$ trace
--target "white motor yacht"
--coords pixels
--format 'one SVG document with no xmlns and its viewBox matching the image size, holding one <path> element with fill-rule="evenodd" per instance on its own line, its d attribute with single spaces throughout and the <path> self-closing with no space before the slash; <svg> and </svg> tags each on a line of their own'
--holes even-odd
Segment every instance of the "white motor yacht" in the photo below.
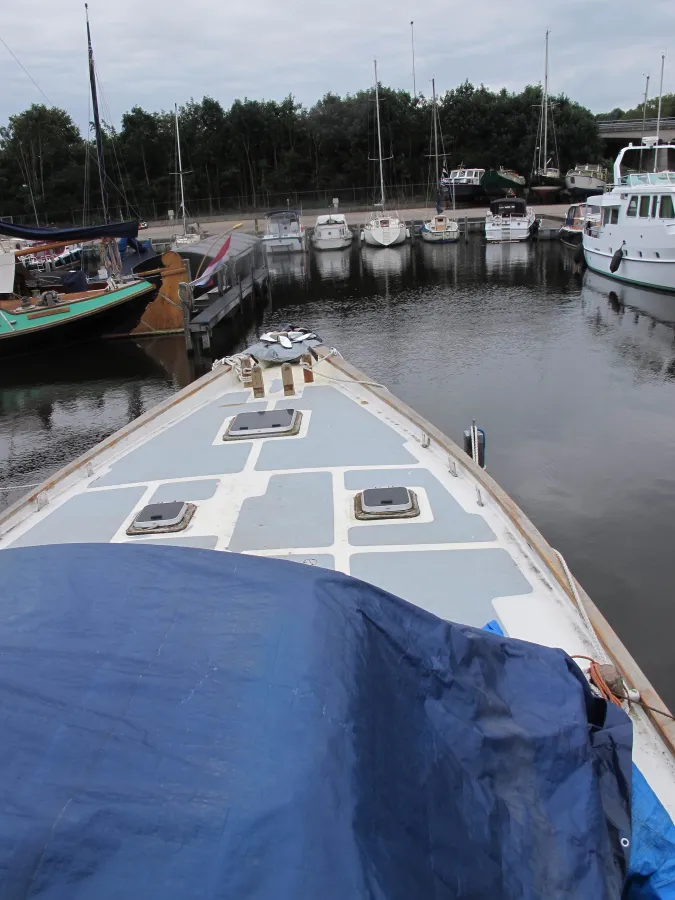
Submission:
<svg viewBox="0 0 675 900">
<path fill-rule="evenodd" d="M 305 228 L 300 219 L 299 213 L 294 210 L 278 210 L 266 214 L 266 230 L 262 239 L 264 248 L 268 252 L 303 252 L 306 248 L 306 239 Z"/>
<path fill-rule="evenodd" d="M 536 217 L 533 209 L 527 206 L 524 200 L 519 197 L 497 199 L 492 202 L 486 215 L 485 226 L 485 237 L 488 242 L 511 242 L 528 240 L 536 226 Z"/>
<path fill-rule="evenodd" d="M 619 154 L 614 165 L 614 186 L 612 190 L 601 195 L 589 198 L 589 202 L 601 209 L 601 222 L 583 233 L 584 260 L 591 270 L 618 280 L 675 292 L 675 145 L 656 145 L 655 139 L 645 139 L 642 145 L 625 147 Z"/>
</svg>

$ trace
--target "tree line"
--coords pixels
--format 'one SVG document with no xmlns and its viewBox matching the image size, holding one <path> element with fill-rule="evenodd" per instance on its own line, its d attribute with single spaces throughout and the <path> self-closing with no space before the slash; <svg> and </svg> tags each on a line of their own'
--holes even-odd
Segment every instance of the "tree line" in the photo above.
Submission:
<svg viewBox="0 0 675 900">
<path fill-rule="evenodd" d="M 227 109 L 210 96 L 188 102 L 178 112 L 188 210 L 200 214 L 230 210 L 247 210 L 289 205 L 319 206 L 338 196 L 343 203 L 372 201 L 376 182 L 373 91 L 367 90 L 343 97 L 329 93 L 308 109 L 289 96 L 281 102 L 238 99 Z M 66 111 L 37 104 L 11 118 L 0 130 L 0 215 L 23 221 L 74 223 L 97 220 L 100 215 L 98 176 L 91 132 L 83 136 Z M 541 102 L 541 87 L 528 85 L 520 94 L 465 83 L 438 97 L 440 144 L 449 166 L 506 167 L 527 176 L 532 168 Z M 169 209 L 179 210 L 174 112 L 149 112 L 137 106 L 123 115 L 120 127 L 104 124 L 104 150 L 111 207 L 113 216 L 164 217 Z M 431 99 L 382 86 L 380 95 L 386 177 L 392 200 L 419 197 L 434 180 L 431 155 Z M 593 113 L 564 95 L 552 97 L 554 130 L 548 141 L 563 171 L 577 163 L 599 160 L 602 150 Z"/>
<path fill-rule="evenodd" d="M 598 119 L 616 120 L 619 119 L 642 119 L 643 115 L 648 119 L 657 117 L 659 102 L 658 97 L 647 99 L 646 105 L 644 102 L 631 109 L 625 110 L 618 107 L 607 113 L 599 114 Z M 675 93 L 665 93 L 662 98 L 661 107 L 661 117 L 675 117 Z"/>
</svg>

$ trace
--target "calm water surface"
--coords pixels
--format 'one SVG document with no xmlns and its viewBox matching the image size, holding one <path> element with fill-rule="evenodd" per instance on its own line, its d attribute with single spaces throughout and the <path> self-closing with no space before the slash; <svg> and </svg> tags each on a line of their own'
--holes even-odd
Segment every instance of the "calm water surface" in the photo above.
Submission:
<svg viewBox="0 0 675 900">
<path fill-rule="evenodd" d="M 474 417 L 487 432 L 487 468 L 561 553 L 671 707 L 675 706 L 675 656 L 672 651 L 675 496 L 675 326 L 662 320 L 675 317 L 675 299 L 616 285 L 588 272 L 583 279 L 573 275 L 571 259 L 558 244 L 486 246 L 474 239 L 467 244 L 434 247 L 418 243 L 397 248 L 320 254 L 274 261 L 273 300 L 262 319 L 220 349 L 237 350 L 269 324 L 288 320 L 314 328 L 323 338 L 456 440 Z M 17 363 L 0 376 L 0 505 L 14 501 L 23 491 L 16 486 L 36 482 L 192 379 L 180 337 L 145 344 L 113 343 Z"/>
</svg>

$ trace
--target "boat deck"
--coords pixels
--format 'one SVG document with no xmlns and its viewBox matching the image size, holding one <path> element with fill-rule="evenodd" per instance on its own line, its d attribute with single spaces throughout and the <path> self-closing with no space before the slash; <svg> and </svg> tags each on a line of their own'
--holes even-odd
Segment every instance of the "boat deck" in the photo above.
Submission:
<svg viewBox="0 0 675 900">
<path fill-rule="evenodd" d="M 293 365 L 295 396 L 285 396 L 279 368 L 264 369 L 265 397 L 257 400 L 226 365 L 212 372 L 63 470 L 54 480 L 0 516 L 0 548 L 76 542 L 156 543 L 275 557 L 291 562 L 339 570 L 381 587 L 446 619 L 482 628 L 493 619 L 511 636 L 597 658 L 603 651 L 581 617 L 562 581 L 530 536 L 537 533 L 512 503 L 472 461 L 411 411 L 339 359 L 321 350 L 322 359 L 313 366 L 314 383 L 304 383 L 305 371 Z M 675 812 L 675 770 L 672 757 L 645 712 L 633 707 L 636 762 L 672 816 Z M 223 440 L 228 425 L 238 413 L 289 408 L 302 410 L 298 434 L 239 440 Z M 415 493 L 420 510 L 417 517 L 364 521 L 356 517 L 355 496 L 365 488 L 404 486 Z M 147 504 L 174 500 L 195 504 L 195 512 L 185 530 L 151 537 L 126 533 L 137 514 Z"/>
</svg>

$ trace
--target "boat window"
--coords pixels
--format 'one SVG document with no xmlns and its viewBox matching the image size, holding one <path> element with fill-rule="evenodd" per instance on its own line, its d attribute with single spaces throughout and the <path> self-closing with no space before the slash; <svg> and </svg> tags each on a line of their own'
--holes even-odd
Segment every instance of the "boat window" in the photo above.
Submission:
<svg viewBox="0 0 675 900">
<path fill-rule="evenodd" d="M 587 215 L 590 216 L 599 216 L 600 214 L 600 207 L 594 206 L 588 206 L 587 209 Z"/>
<path fill-rule="evenodd" d="M 671 195 L 665 195 L 661 197 L 660 218 L 669 219 L 675 218 L 675 211 L 673 205 L 673 200 Z"/>
<path fill-rule="evenodd" d="M 619 219 L 619 208 L 617 207 L 612 207 L 611 210 L 611 224 L 617 224 Z"/>
<path fill-rule="evenodd" d="M 652 199 L 651 216 L 653 218 L 657 216 L 658 196 L 654 195 Z"/>
<path fill-rule="evenodd" d="M 606 225 L 610 224 L 610 217 L 611 209 L 608 207 L 603 207 L 603 214 L 602 225 Z"/>
<path fill-rule="evenodd" d="M 626 215 L 630 217 L 636 217 L 637 213 L 638 198 L 635 196 L 631 196 L 629 204 L 627 210 Z"/>
<path fill-rule="evenodd" d="M 639 217 L 648 217 L 650 208 L 651 197 L 647 195 L 640 198 L 639 211 Z"/>
</svg>

